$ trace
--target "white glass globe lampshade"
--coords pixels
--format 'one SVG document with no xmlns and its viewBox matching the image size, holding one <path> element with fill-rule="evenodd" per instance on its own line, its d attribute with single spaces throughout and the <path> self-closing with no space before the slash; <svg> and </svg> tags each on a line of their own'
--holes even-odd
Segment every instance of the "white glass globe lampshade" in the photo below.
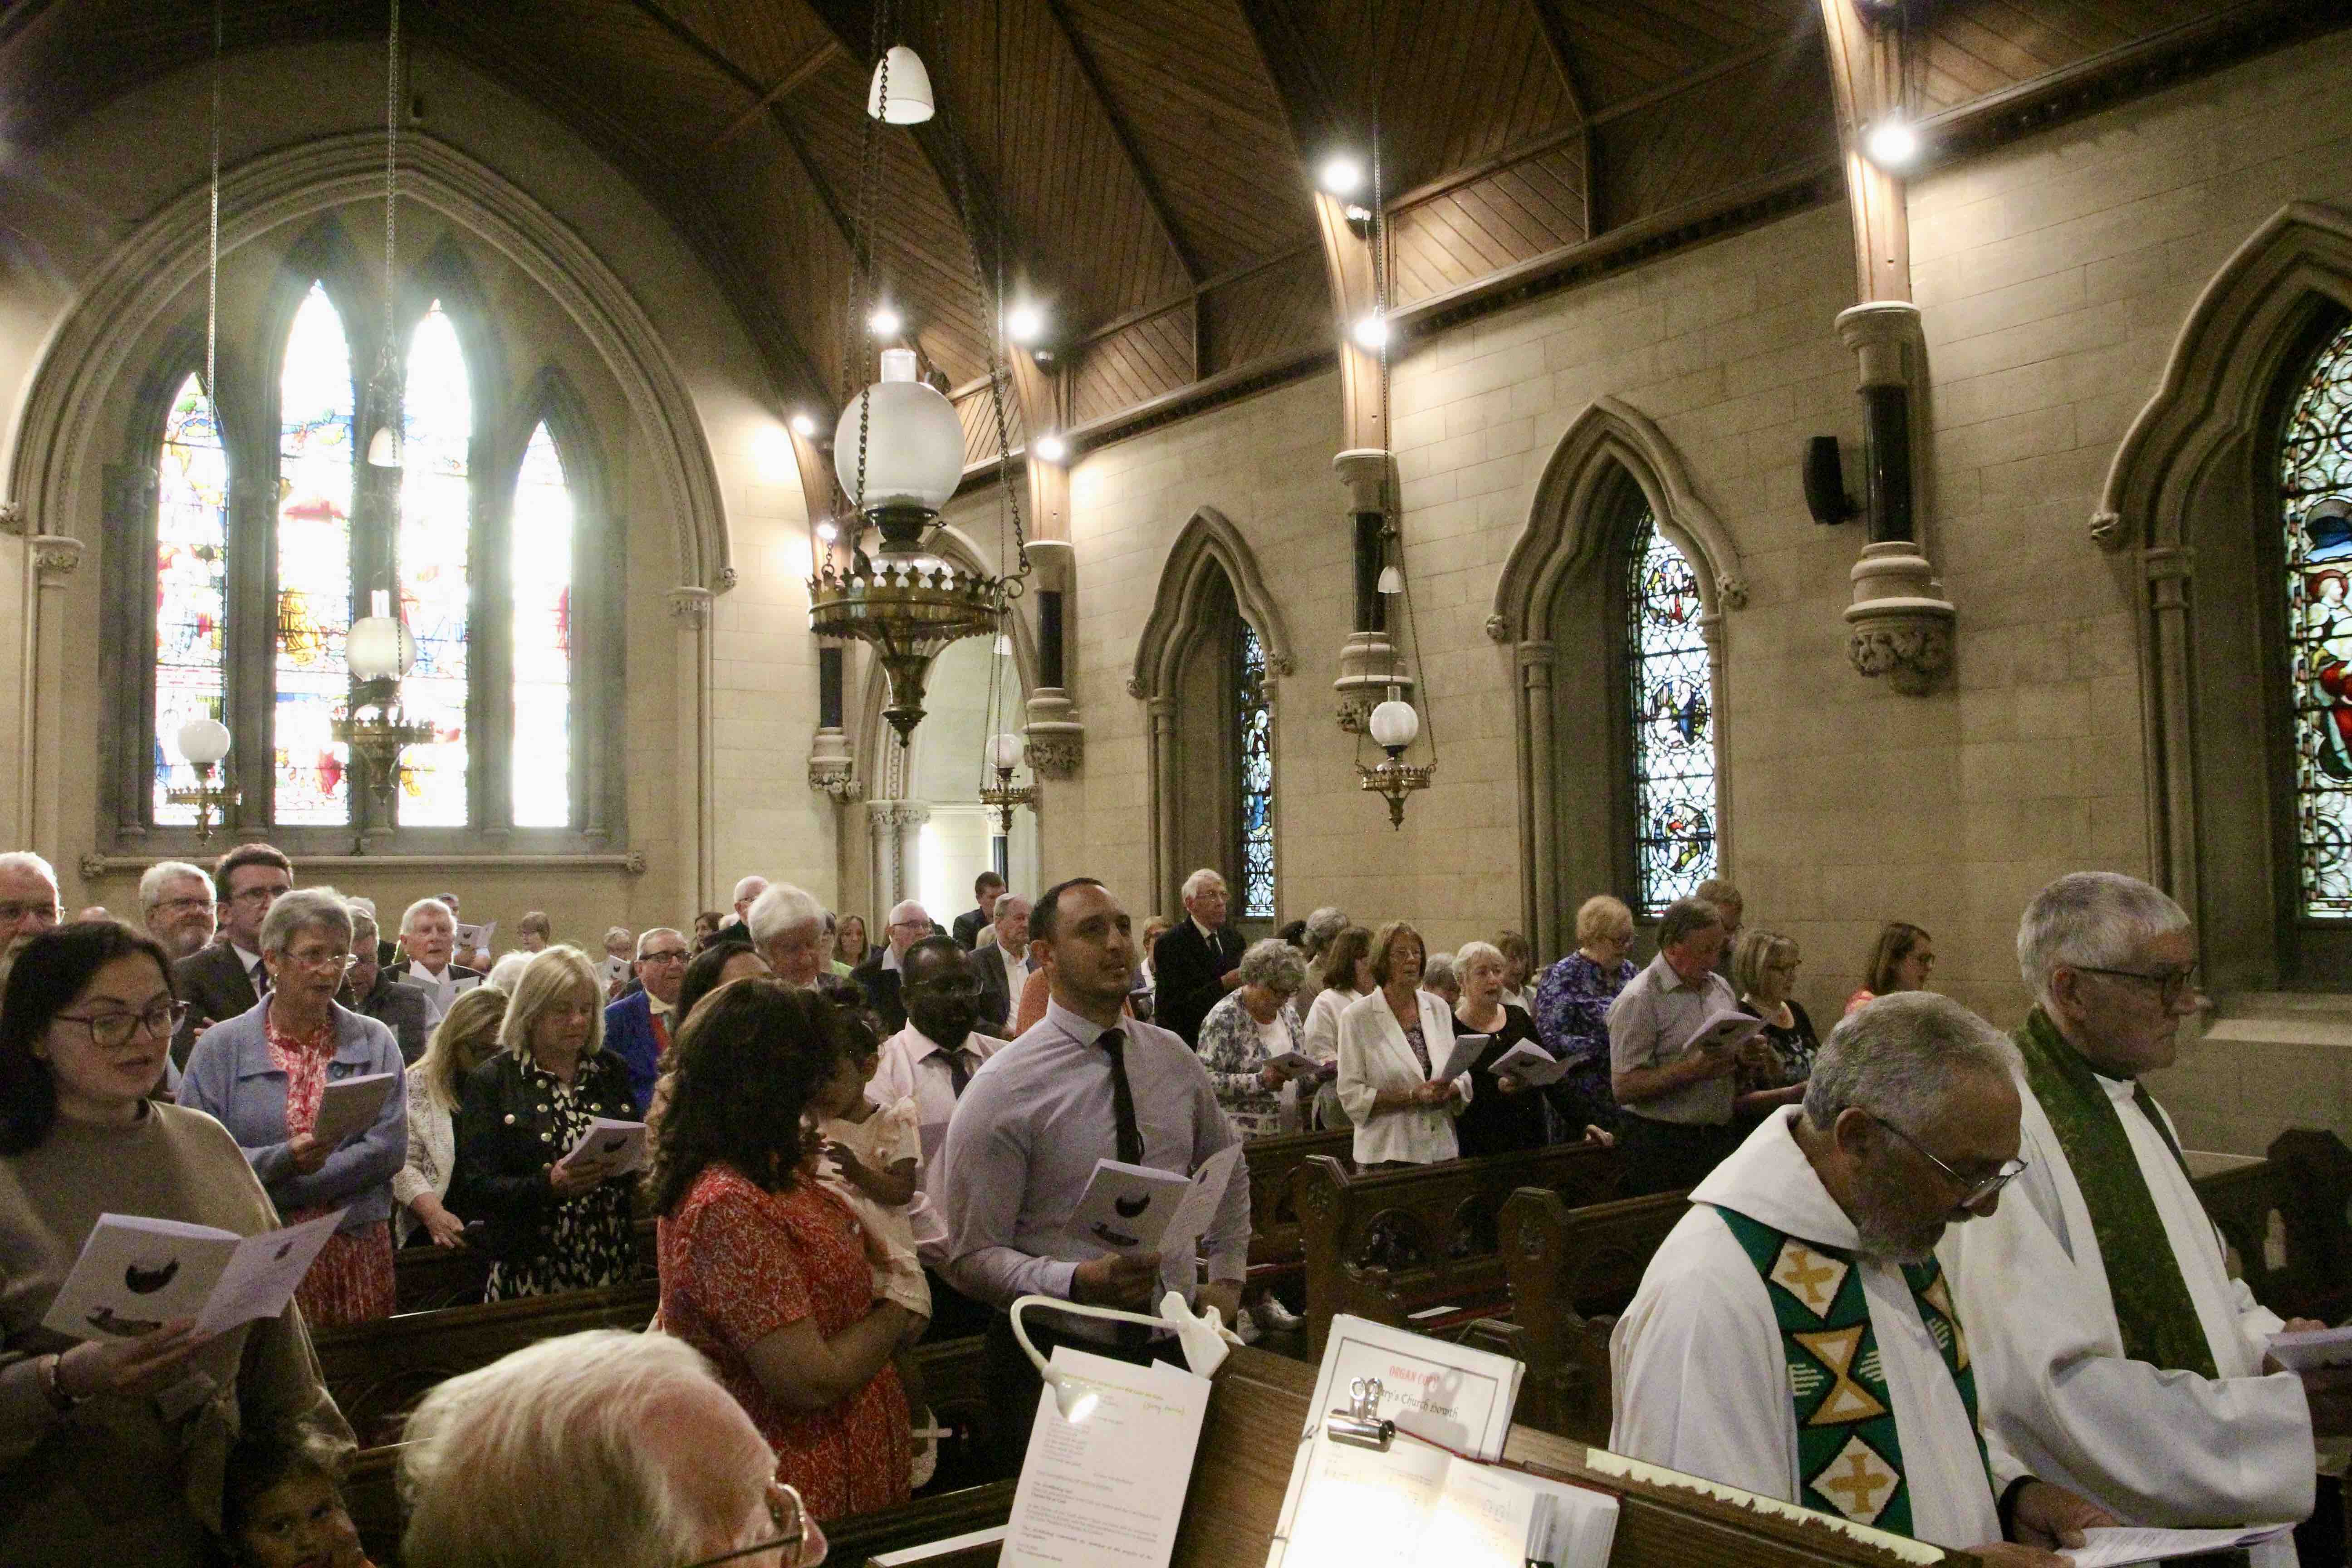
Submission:
<svg viewBox="0 0 2352 1568">
<path fill-rule="evenodd" d="M 1020 736 L 1011 733 L 999 733 L 991 740 L 989 748 L 991 765 L 996 769 L 1008 771 L 1019 765 L 1023 753 L 1024 743 Z"/>
<path fill-rule="evenodd" d="M 962 425 L 948 398 L 915 376 L 916 357 L 912 350 L 885 350 L 881 355 L 882 380 L 853 400 L 837 423 L 835 451 L 840 479 L 855 507 L 861 512 L 901 505 L 935 512 L 951 498 L 962 476 L 964 451 Z M 860 439 L 861 416 L 866 426 L 862 454 Z"/>
<path fill-rule="evenodd" d="M 1409 746 L 1417 736 L 1420 725 L 1417 713 L 1410 703 L 1391 698 L 1377 705 L 1370 715 L 1369 727 L 1375 742 L 1389 752 L 1400 752 Z"/>
<path fill-rule="evenodd" d="M 352 675 L 360 681 L 397 680 L 404 677 L 416 660 L 414 636 L 399 618 L 384 615 L 374 615 L 353 621 L 346 637 L 346 660 Z"/>
<path fill-rule="evenodd" d="M 929 121 L 934 115 L 933 91 L 926 67 L 914 50 L 905 46 L 895 46 L 888 50 L 884 62 L 877 66 L 869 86 L 868 115 L 892 124 L 909 125 Z M 884 104 L 883 64 L 887 66 L 887 103 Z"/>
<path fill-rule="evenodd" d="M 175 740 L 179 749 L 187 761 L 200 768 L 216 764 L 224 759 L 231 748 L 231 733 L 224 724 L 211 718 L 199 718 L 184 724 L 177 732 Z"/>
</svg>

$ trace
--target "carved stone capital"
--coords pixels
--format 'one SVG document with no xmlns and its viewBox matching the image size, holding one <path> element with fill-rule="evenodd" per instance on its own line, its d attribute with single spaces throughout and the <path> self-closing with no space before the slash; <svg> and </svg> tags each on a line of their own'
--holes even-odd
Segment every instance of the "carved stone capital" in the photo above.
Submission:
<svg viewBox="0 0 2352 1568">
<path fill-rule="evenodd" d="M 26 531 L 26 512 L 23 503 L 16 501 L 0 502 L 0 533 L 21 535 Z"/>
<path fill-rule="evenodd" d="M 1499 613 L 1488 616 L 1484 624 L 1484 629 L 1490 639 L 1499 644 L 1508 643 L 1512 638 L 1512 629 L 1508 617 Z"/>
<path fill-rule="evenodd" d="M 2103 551 L 2114 552 L 2122 549 L 2126 542 L 2123 519 L 2119 513 L 2108 510 L 2093 513 L 2088 525 L 2088 531 L 2093 542 Z"/>
<path fill-rule="evenodd" d="M 1391 454 L 1384 448 L 1370 447 L 1344 450 L 1335 455 L 1332 467 L 1349 492 L 1351 510 L 1360 512 L 1383 510 L 1383 487 L 1391 471 Z"/>
<path fill-rule="evenodd" d="M 885 837 L 894 832 L 910 827 L 919 828 L 929 820 L 932 809 L 927 803 L 903 799 L 870 801 L 866 804 L 868 831 L 877 838 Z"/>
<path fill-rule="evenodd" d="M 1854 597 L 1843 616 L 1850 627 L 1848 653 L 1854 669 L 1865 678 L 1885 677 L 1898 692 L 1915 697 L 1930 692 L 1951 663 L 1955 607 L 1944 599 L 1932 567 L 1916 545 L 1905 541 L 1869 544 L 1851 574 Z"/>
<path fill-rule="evenodd" d="M 1344 733 L 1361 734 L 1372 710 L 1394 689 L 1408 699 L 1415 683 L 1387 632 L 1360 630 L 1350 634 L 1339 655 L 1340 676 L 1334 682 L 1336 722 Z"/>
<path fill-rule="evenodd" d="M 826 794 L 838 804 L 850 804 L 864 797 L 864 784 L 855 777 L 855 765 L 845 730 L 835 726 L 821 727 L 814 737 L 807 764 L 807 777 L 810 787 Z"/>
<path fill-rule="evenodd" d="M 1835 325 L 1843 344 L 1859 358 L 1859 386 L 1910 386 L 1916 350 L 1924 344 L 1920 310 L 1909 301 L 1875 300 L 1848 308 L 1838 315 Z"/>
<path fill-rule="evenodd" d="M 685 628 L 698 632 L 708 629 L 710 623 L 712 607 L 716 596 L 712 590 L 697 586 L 681 586 L 670 589 L 667 598 L 670 614 Z"/>
<path fill-rule="evenodd" d="M 1064 689 L 1040 687 L 1031 693 L 1025 704 L 1024 757 L 1034 774 L 1041 779 L 1066 780 L 1076 776 L 1083 763 L 1085 731 L 1073 702 Z"/>
<path fill-rule="evenodd" d="M 30 542 L 39 584 L 44 587 L 61 586 L 79 568 L 86 549 L 84 542 L 67 535 L 33 535 Z"/>
</svg>

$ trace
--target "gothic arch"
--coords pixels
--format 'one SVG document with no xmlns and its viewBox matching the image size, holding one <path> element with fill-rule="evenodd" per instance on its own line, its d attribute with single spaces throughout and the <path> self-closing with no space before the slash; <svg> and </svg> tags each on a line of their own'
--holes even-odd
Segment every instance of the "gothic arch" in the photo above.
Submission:
<svg viewBox="0 0 2352 1568">
<path fill-rule="evenodd" d="M 1722 615 L 1747 604 L 1747 588 L 1739 554 L 1727 529 L 1694 485 L 1677 449 L 1651 419 L 1617 397 L 1602 396 L 1569 426 L 1545 466 L 1528 521 L 1503 565 L 1486 626 L 1490 637 L 1513 648 L 1520 842 L 1527 847 L 1529 872 L 1522 886 L 1523 919 L 1539 951 L 1562 951 L 1572 942 L 1574 890 L 1562 860 L 1559 699 L 1554 686 L 1564 642 L 1608 635 L 1603 617 L 1563 612 L 1563 597 L 1604 577 L 1622 540 L 1628 509 L 1644 502 L 1659 531 L 1691 563 L 1703 604 L 1700 625 L 1709 652 L 1716 742 L 1717 841 L 1719 864 L 1729 869 L 1731 788 L 1723 730 L 1728 711 Z"/>
<path fill-rule="evenodd" d="M 2279 889 L 2295 875 L 2292 842 L 2280 835 L 2276 768 L 2263 771 L 2252 789 L 2241 764 L 2217 778 L 2200 767 L 2200 757 L 2273 756 L 2277 737 L 2265 712 L 2274 688 L 2264 665 L 2263 552 L 2273 528 L 2268 440 L 2280 416 L 2283 378 L 2316 346 L 2315 335 L 2352 316 L 2352 212 L 2299 202 L 2282 208 L 2245 240 L 2200 290 L 2177 336 L 2157 391 L 2132 423 L 2112 464 L 2089 531 L 2104 550 L 2134 552 L 2134 601 L 2140 654 L 2148 859 L 2154 879 L 2195 915 L 2203 932 L 2209 984 L 2220 991 L 2294 984 L 2294 936 Z"/>
<path fill-rule="evenodd" d="M 1180 778 L 1192 771 L 1184 766 L 1185 742 L 1180 731 L 1178 694 L 1190 654 L 1228 585 L 1234 607 L 1257 633 L 1265 658 L 1267 703 L 1272 713 L 1276 756 L 1280 756 L 1280 682 L 1294 671 L 1291 646 L 1276 601 L 1268 590 L 1250 546 L 1236 527 L 1218 510 L 1205 507 L 1196 510 L 1180 531 L 1162 567 L 1151 611 L 1141 632 L 1128 690 L 1146 706 L 1150 835 L 1149 884 L 1153 909 L 1175 910 L 1178 883 L 1191 868 L 1183 865 Z M 1279 795 L 1275 807 L 1277 844 L 1281 836 Z"/>
</svg>

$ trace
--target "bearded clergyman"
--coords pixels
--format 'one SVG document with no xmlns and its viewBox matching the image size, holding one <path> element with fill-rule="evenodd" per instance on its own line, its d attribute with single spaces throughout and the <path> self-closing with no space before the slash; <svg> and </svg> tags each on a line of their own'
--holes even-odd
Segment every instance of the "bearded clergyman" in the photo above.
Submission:
<svg viewBox="0 0 2352 1568">
<path fill-rule="evenodd" d="M 2028 905 L 2017 938 L 2022 976 L 2038 1001 L 2015 1037 L 2021 1055 L 2022 1152 L 2031 1167 L 1997 1215 L 1956 1234 L 1943 1247 L 1958 1304 L 1974 1330 L 1990 1433 L 2026 1463 L 2137 1523 L 2186 1527 L 2299 1521 L 2314 1503 L 2315 1437 L 2352 1430 L 2352 1374 L 2340 1368 L 2294 1375 L 2266 1358 L 2272 1334 L 2322 1326 L 2267 1311 L 2227 1269 L 2224 1245 L 2196 1195 L 2176 1130 L 2139 1077 L 2173 1062 L 2179 1025 L 2198 1009 L 2196 937 L 2185 910 L 2159 889 L 2122 874 L 2077 872 L 2051 884 Z M 2257 1568 L 2296 1563 L 2293 1541 L 2284 1537 L 2252 1549 Z"/>
<path fill-rule="evenodd" d="M 1877 1000 L 1843 1020 L 1819 1056 L 1801 1106 L 1779 1110 L 1689 1194 L 1693 1205 L 1660 1249 L 1612 1336 L 1615 1452 L 2009 1565 L 2062 1563 L 2053 1551 L 2114 1518 L 2063 1488 L 2042 1481 L 1981 1435 L 1975 1366 L 1934 1251 L 1947 1226 L 1992 1211 L 2021 1167 L 2016 1052 L 1997 1031 L 1961 1005 L 1929 993 L 1906 993 Z"/>
</svg>

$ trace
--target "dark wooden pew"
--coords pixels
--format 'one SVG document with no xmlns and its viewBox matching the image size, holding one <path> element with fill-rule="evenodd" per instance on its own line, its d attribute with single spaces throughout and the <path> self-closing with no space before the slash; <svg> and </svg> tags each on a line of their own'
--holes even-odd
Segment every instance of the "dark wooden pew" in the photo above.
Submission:
<svg viewBox="0 0 2352 1568">
<path fill-rule="evenodd" d="M 1309 1155 L 1293 1178 L 1306 1257 L 1309 1353 L 1319 1358 L 1333 1314 L 1343 1312 L 1432 1334 L 1447 1332 L 1483 1317 L 1508 1317 L 1511 1299 L 1497 1232 L 1498 1213 L 1515 1191 L 1528 1185 L 1559 1190 L 1572 1207 L 1613 1198 L 1619 1165 L 1613 1150 L 1596 1144 L 1577 1144 L 1412 1168 L 1357 1173 L 1328 1155 Z M 1445 1312 L 1416 1317 L 1439 1305 Z"/>
<path fill-rule="evenodd" d="M 480 1246 L 455 1248 L 412 1245 L 395 1252 L 395 1311 L 404 1314 L 481 1303 L 491 1258 Z M 655 1222 L 648 1218 L 638 1221 L 637 1235 L 641 1268 L 650 1278 L 657 1268 Z"/>
<path fill-rule="evenodd" d="M 1513 1194 L 1501 1212 L 1502 1247 L 1512 1300 L 1511 1322 L 1502 1332 L 1507 1352 L 1528 1367 L 1516 1415 L 1527 1426 L 1604 1447 L 1612 1419 L 1609 1340 L 1618 1314 L 1630 1300 L 1656 1250 L 1687 1208 L 1685 1194 L 1679 1192 L 1573 1207 L 1554 1189 L 1528 1187 Z"/>
<path fill-rule="evenodd" d="M 1294 1175 L 1308 1157 L 1321 1155 L 1349 1164 L 1353 1131 L 1344 1130 L 1282 1134 L 1249 1141 L 1244 1144 L 1244 1164 L 1251 1183 L 1252 1237 L 1249 1257 L 1250 1282 L 1296 1286 L 1304 1278 L 1305 1268 L 1304 1244 L 1295 1201 Z"/>
<path fill-rule="evenodd" d="M 2194 1184 L 2206 1211 L 2224 1237 L 2233 1272 L 2244 1279 L 2257 1300 L 2280 1315 L 2340 1321 L 2352 1310 L 2352 1221 L 2347 1221 L 2347 1203 L 2352 1203 L 2352 1151 L 2332 1131 L 2294 1128 L 2272 1142 L 2265 1160 L 2195 1175 Z M 2193 1150 L 2188 1155 L 2193 1173 L 2203 1161 Z"/>
</svg>

